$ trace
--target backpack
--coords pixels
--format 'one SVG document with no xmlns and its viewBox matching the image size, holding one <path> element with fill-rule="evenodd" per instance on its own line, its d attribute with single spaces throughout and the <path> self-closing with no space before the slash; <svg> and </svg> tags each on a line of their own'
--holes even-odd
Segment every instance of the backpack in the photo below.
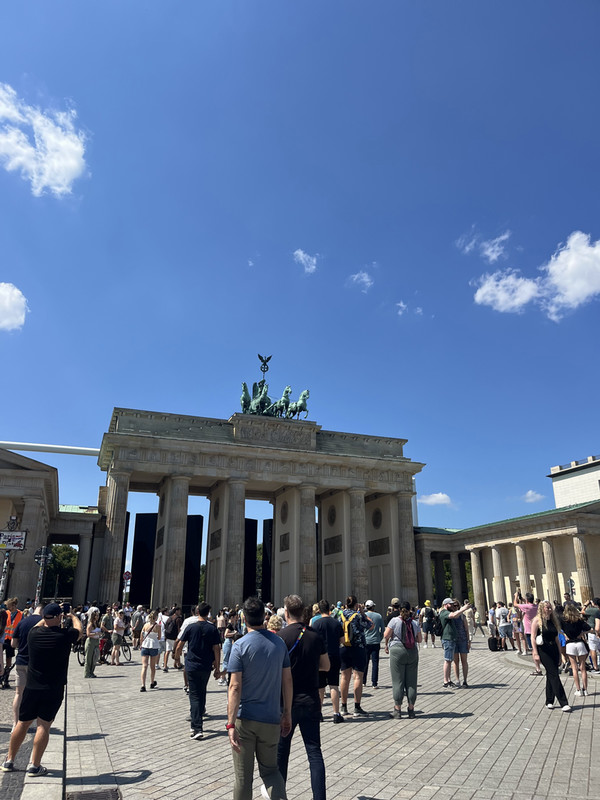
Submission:
<svg viewBox="0 0 600 800">
<path fill-rule="evenodd" d="M 347 647 L 351 647 L 353 643 L 355 635 L 354 627 L 352 624 L 353 619 L 357 616 L 357 612 L 355 612 L 348 618 L 343 614 L 339 617 L 343 628 L 343 646 Z"/>
<path fill-rule="evenodd" d="M 402 634 L 401 639 L 403 644 L 406 649 L 415 649 L 415 641 L 414 630 L 412 624 L 412 620 L 409 619 L 408 621 L 402 620 Z"/>
<path fill-rule="evenodd" d="M 166 639 L 176 639 L 178 634 L 178 628 L 176 619 L 175 614 L 168 619 L 164 625 L 164 634 Z"/>
<path fill-rule="evenodd" d="M 438 637 L 441 637 L 443 633 L 443 626 L 441 621 L 438 615 L 436 613 L 433 623 L 433 629 L 432 634 Z"/>
</svg>

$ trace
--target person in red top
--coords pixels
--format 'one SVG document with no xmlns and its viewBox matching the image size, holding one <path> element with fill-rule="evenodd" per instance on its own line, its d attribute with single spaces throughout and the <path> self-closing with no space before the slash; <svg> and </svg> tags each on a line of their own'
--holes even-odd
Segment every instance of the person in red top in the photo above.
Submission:
<svg viewBox="0 0 600 800">
<path fill-rule="evenodd" d="M 16 627 L 23 617 L 22 611 L 18 609 L 18 599 L 17 597 L 6 600 L 7 612 L 8 613 L 3 647 L 5 658 L 5 667 L 2 679 L 3 688 L 8 688 L 9 675 L 15 651 L 12 645 L 12 637 Z"/>
</svg>

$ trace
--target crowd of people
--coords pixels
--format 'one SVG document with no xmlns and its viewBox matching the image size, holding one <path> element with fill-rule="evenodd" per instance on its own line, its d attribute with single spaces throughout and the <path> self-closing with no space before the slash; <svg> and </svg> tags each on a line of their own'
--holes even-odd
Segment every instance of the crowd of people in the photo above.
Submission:
<svg viewBox="0 0 600 800">
<path fill-rule="evenodd" d="M 34 609 L 29 601 L 21 611 L 15 597 L 0 606 L 0 639 L 5 661 L 0 663 L 0 677 L 6 687 L 16 653 L 16 681 L 11 742 L 2 770 L 12 772 L 16 755 L 34 718 L 38 721 L 29 775 L 46 774 L 41 764 L 50 725 L 62 701 L 71 645 L 85 640 L 84 678 L 91 679 L 103 653 L 106 665 L 118 666 L 126 635 L 141 656 L 140 692 L 157 689 L 159 671 L 179 670 L 190 702 L 190 739 L 202 740 L 207 687 L 210 676 L 227 688 L 227 727 L 234 763 L 234 800 L 252 798 L 253 761 L 257 760 L 265 797 L 284 798 L 291 744 L 296 727 L 300 729 L 309 762 L 313 799 L 325 800 L 325 773 L 320 740 L 324 697 L 330 694 L 333 724 L 370 715 L 361 703 L 364 685 L 378 690 L 380 649 L 389 655 L 393 705 L 388 716 L 395 720 L 416 718 L 419 649 L 442 647 L 444 689 L 468 689 L 468 654 L 477 631 L 486 636 L 479 610 L 467 602 L 448 597 L 436 609 L 428 599 L 417 609 L 395 597 L 382 616 L 371 599 L 361 604 L 354 594 L 332 605 L 324 599 L 308 608 L 298 595 L 288 595 L 279 609 L 254 597 L 234 608 L 220 608 L 216 613 L 203 601 L 186 618 L 181 607 L 151 609 L 118 604 L 71 607 L 54 603 Z M 599 674 L 600 598 L 579 607 L 568 595 L 563 604 L 535 600 L 530 593 L 524 599 L 517 590 L 511 603 L 496 602 L 487 610 L 487 639 L 491 651 L 515 650 L 532 657 L 533 675 L 546 674 L 546 707 L 571 711 L 559 672 L 572 674 L 578 697 L 588 693 L 588 670 Z"/>
</svg>

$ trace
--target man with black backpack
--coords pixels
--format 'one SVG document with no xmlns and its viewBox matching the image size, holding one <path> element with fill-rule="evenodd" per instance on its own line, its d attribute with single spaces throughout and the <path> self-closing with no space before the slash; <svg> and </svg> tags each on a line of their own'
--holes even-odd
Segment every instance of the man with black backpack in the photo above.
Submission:
<svg viewBox="0 0 600 800">
<path fill-rule="evenodd" d="M 461 616 L 471 605 L 467 602 L 459 609 L 452 598 L 444 598 L 439 616 L 443 628 L 441 636 L 444 653 L 443 684 L 444 688 L 457 688 L 461 684 L 456 684 L 451 681 L 451 666 L 454 661 L 454 657 L 457 646 L 457 635 L 453 620 Z"/>
</svg>

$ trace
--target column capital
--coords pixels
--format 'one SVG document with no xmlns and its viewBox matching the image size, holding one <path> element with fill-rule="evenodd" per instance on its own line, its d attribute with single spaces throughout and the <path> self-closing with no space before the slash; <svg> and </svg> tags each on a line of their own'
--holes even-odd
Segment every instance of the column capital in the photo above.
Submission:
<svg viewBox="0 0 600 800">
<path fill-rule="evenodd" d="M 348 494 L 358 496 L 364 497 L 366 494 L 366 490 L 362 488 L 356 487 L 351 487 L 346 490 Z"/>
</svg>

